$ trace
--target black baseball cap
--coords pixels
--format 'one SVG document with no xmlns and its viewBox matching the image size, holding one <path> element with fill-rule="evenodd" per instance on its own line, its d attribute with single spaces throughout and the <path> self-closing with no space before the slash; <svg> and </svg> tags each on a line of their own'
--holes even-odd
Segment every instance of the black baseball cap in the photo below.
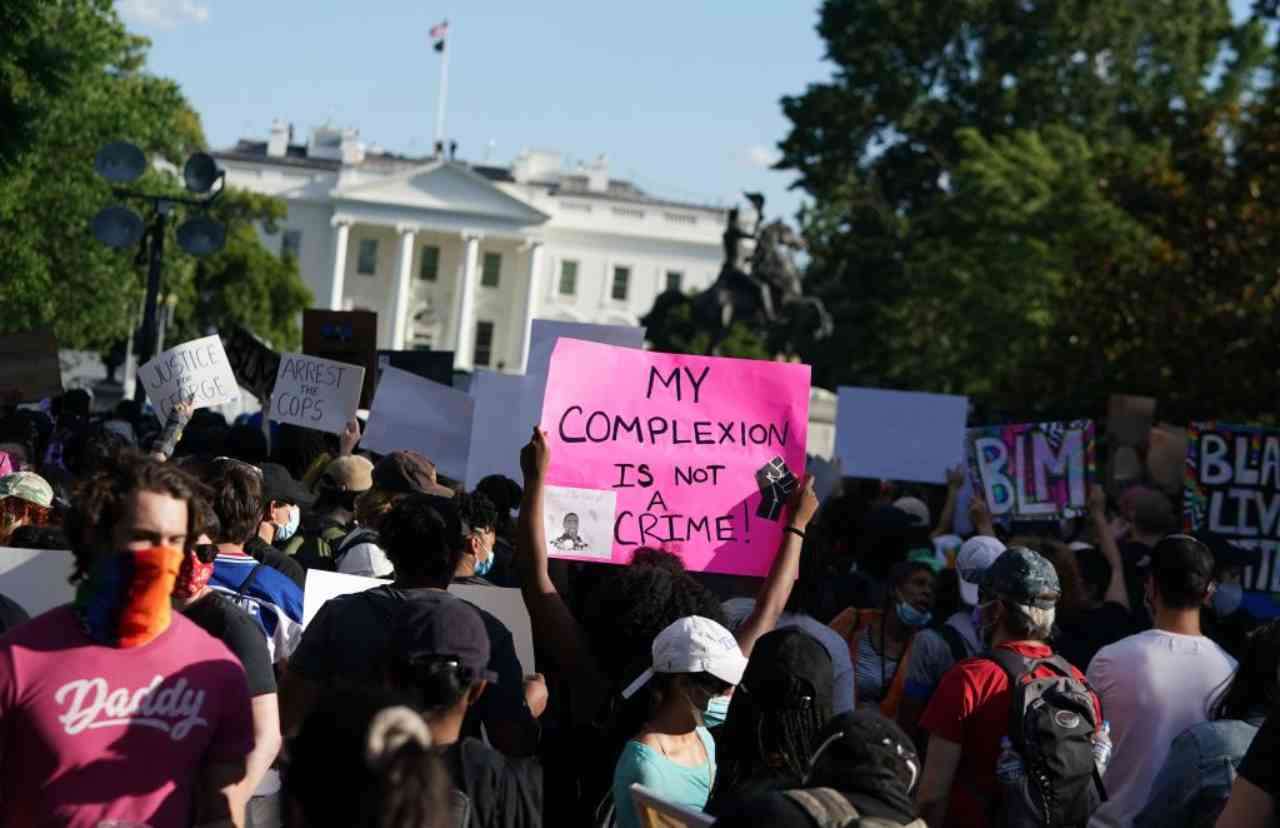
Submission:
<svg viewBox="0 0 1280 828">
<path fill-rule="evenodd" d="M 260 465 L 263 495 L 266 500 L 273 501 L 287 502 L 302 506 L 310 506 L 314 501 L 314 496 L 300 483 L 294 479 L 288 471 L 280 464 L 268 462 Z"/>
<path fill-rule="evenodd" d="M 1061 593 L 1059 577 L 1052 563 L 1036 552 L 1026 547 L 1011 547 L 1002 553 L 987 569 L 983 577 L 981 591 L 1010 600 L 1021 605 L 1049 609 L 1054 607 Z"/>
<path fill-rule="evenodd" d="M 389 650 L 395 659 L 406 660 L 427 657 L 453 657 L 476 678 L 496 683 L 498 676 L 488 669 L 491 654 L 490 641 L 483 619 L 475 608 L 461 599 L 444 592 L 412 598 L 398 611 L 393 627 Z"/>
<path fill-rule="evenodd" d="M 834 691 L 834 672 L 831 658 L 825 647 L 812 636 L 796 628 L 785 628 L 768 632 L 757 641 L 736 692 L 744 692 L 762 709 L 807 709 L 814 706 L 826 719 L 831 715 Z"/>
</svg>

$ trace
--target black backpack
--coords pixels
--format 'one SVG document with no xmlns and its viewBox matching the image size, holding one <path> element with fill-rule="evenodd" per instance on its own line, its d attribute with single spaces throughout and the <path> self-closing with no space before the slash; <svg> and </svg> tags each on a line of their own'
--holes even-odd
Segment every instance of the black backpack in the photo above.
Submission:
<svg viewBox="0 0 1280 828">
<path fill-rule="evenodd" d="M 782 791 L 782 795 L 802 809 L 819 828 L 926 828 L 925 821 L 918 819 L 904 825 L 893 821 L 861 815 L 845 795 L 831 788 L 812 788 Z"/>
<path fill-rule="evenodd" d="M 1070 665 L 1058 654 L 1044 659 L 1029 659 L 1007 649 L 997 649 L 985 656 L 999 665 L 1009 678 L 1012 695 L 1008 738 L 1022 758 L 1025 772 L 1021 783 L 1007 790 L 993 824 L 1015 828 L 1085 826 L 1106 795 L 1095 765 L 1092 737 L 1100 725 L 1088 682 L 1076 677 Z M 1034 671 L 1044 666 L 1056 675 L 1035 678 Z"/>
</svg>

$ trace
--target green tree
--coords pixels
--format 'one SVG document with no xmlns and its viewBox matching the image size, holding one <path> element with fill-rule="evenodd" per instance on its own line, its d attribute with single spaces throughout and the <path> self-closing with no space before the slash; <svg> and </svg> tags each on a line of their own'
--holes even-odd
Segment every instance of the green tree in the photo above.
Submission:
<svg viewBox="0 0 1280 828">
<path fill-rule="evenodd" d="M 0 82 L 15 78 L 54 78 L 42 84 L 26 80 L 8 96 L 21 102 L 23 136 L 0 147 L 12 160 L 0 166 L 0 302 L 5 309 L 0 332 L 51 327 L 64 347 L 105 350 L 127 336 L 137 321 L 145 284 L 145 267 L 135 264 L 134 251 L 114 252 L 94 240 L 89 225 L 97 211 L 114 200 L 109 185 L 93 172 L 93 159 L 99 147 L 114 140 L 130 140 L 151 157 L 180 165 L 189 153 L 206 145 L 200 122 L 175 82 L 144 72 L 147 40 L 128 34 L 108 1 L 64 0 L 3 6 L 0 29 L 9 13 L 30 5 L 22 17 L 24 50 L 0 53 Z M 211 285 L 225 285 L 234 296 L 216 297 L 208 304 L 211 316 L 201 324 L 195 321 L 194 261 L 183 253 L 171 235 L 166 244 L 165 291 L 179 297 L 177 333 L 192 333 L 204 324 L 237 320 L 285 345 L 297 343 L 295 316 L 309 301 L 294 264 L 278 262 L 260 244 L 250 222 L 279 220 L 284 204 L 255 196 L 228 192 L 214 211 L 229 221 L 228 248 L 202 265 Z M 174 175 L 150 169 L 136 185 L 148 191 L 181 191 Z M 63 51 L 73 52 L 78 59 L 51 73 L 45 65 Z M 7 123 L 0 141 L 12 139 Z M 279 302 L 264 307 L 253 302 Z"/>
<path fill-rule="evenodd" d="M 1198 293 L 1155 290 L 1182 249 L 1201 237 L 1170 231 L 1174 214 L 1204 235 L 1204 219 L 1225 208 L 1216 198 L 1241 195 L 1236 162 L 1256 140 L 1257 124 L 1275 115 L 1249 103 L 1267 56 L 1262 22 L 1233 25 L 1226 0 L 1138 0 L 1126 3 L 1073 3 L 1062 0 L 974 0 L 962 3 L 826 0 L 817 25 L 835 69 L 833 78 L 781 103 L 793 126 L 781 145 L 783 162 L 814 201 L 801 215 L 811 254 L 806 287 L 824 298 L 837 320 L 836 340 L 806 346 L 817 381 L 935 389 L 975 394 L 995 405 L 1029 411 L 1069 397 L 1074 403 L 1137 387 L 1137 364 L 1151 357 L 1173 305 L 1194 310 Z M 1225 285 L 1262 263 L 1196 257 L 1198 276 Z M 1152 335 L 1129 359 L 1114 340 L 1134 336 L 1139 329 Z M 1177 191 L 1154 185 L 1169 179 L 1190 185 L 1180 203 L 1168 201 Z M 1163 373 L 1160 381 L 1142 383 L 1167 397 L 1177 376 Z M 1197 186 L 1204 176 L 1224 176 L 1211 187 Z"/>
</svg>

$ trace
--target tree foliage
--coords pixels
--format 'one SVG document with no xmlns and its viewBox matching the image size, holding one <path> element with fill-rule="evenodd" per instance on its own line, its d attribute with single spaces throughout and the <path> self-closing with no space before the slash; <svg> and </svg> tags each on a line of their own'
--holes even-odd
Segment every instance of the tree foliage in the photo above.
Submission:
<svg viewBox="0 0 1280 828">
<path fill-rule="evenodd" d="M 109 185 L 93 172 L 93 160 L 99 146 L 122 139 L 138 145 L 149 157 L 180 166 L 188 154 L 206 145 L 200 123 L 176 83 L 144 72 L 147 40 L 128 34 L 107 0 L 21 0 L 0 10 L 0 154 L 0 303 L 5 309 L 0 332 L 51 327 L 64 347 L 105 350 L 125 337 L 138 322 L 146 268 L 135 263 L 134 251 L 114 252 L 97 242 L 90 231 L 91 218 L 104 206 L 115 201 Z M 309 301 L 294 264 L 278 262 L 260 243 L 249 221 L 281 218 L 283 203 L 246 194 L 227 193 L 214 214 L 230 219 L 227 249 L 199 266 L 206 282 L 228 292 L 196 307 L 195 262 L 180 250 L 170 230 L 165 256 L 164 291 L 177 297 L 178 331 L 185 334 L 232 319 L 244 322 L 264 336 L 288 345 L 297 342 L 296 316 Z M 175 175 L 151 169 L 136 185 L 150 192 L 180 191 Z M 194 317 L 207 306 L 213 315 L 197 323 Z M 15 116 L 13 131 L 4 116 Z"/>
<path fill-rule="evenodd" d="M 1263 359 L 1277 344 L 1272 333 L 1280 258 L 1272 241 L 1280 222 L 1267 184 L 1280 132 L 1273 67 L 1261 18 L 1233 24 L 1226 0 L 1137 0 L 1121 3 L 1050 0 L 975 0 L 941 4 L 915 0 L 826 0 L 818 23 L 834 76 L 781 103 L 793 126 L 781 145 L 783 162 L 813 201 L 800 216 L 812 252 L 806 288 L 824 298 L 837 320 L 836 341 L 810 342 L 804 352 L 821 384 L 864 384 L 968 393 L 996 408 L 1030 414 L 1080 410 L 1112 392 L 1145 392 L 1202 413 L 1250 415 L 1280 389 L 1280 375 Z"/>
</svg>

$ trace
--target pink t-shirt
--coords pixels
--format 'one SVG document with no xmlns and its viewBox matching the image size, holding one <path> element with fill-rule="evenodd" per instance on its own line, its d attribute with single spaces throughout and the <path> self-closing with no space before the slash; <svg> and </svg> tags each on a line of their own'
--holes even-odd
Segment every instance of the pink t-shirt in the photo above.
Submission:
<svg viewBox="0 0 1280 828">
<path fill-rule="evenodd" d="M 69 606 L 43 614 L 0 638 L 0 826 L 95 826 L 102 819 L 136 820 L 157 828 L 188 828 L 194 820 L 193 805 L 203 766 L 242 760 L 254 747 L 251 710 L 244 669 L 225 646 L 175 611 L 169 628 L 149 644 L 123 650 L 92 643 Z"/>
</svg>

